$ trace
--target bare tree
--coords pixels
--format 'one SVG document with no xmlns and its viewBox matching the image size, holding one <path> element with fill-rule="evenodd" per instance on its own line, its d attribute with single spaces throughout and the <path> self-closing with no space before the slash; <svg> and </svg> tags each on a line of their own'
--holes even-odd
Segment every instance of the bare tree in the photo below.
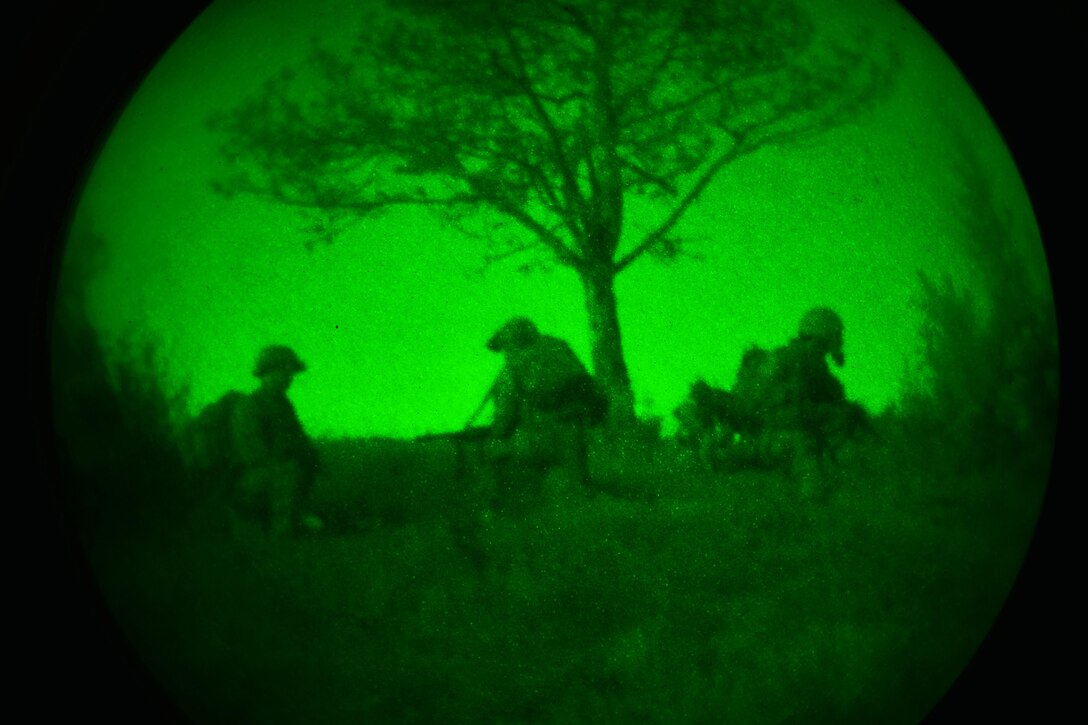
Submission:
<svg viewBox="0 0 1088 725">
<path fill-rule="evenodd" d="M 574 269 L 583 283 L 591 335 L 593 369 L 608 393 L 615 422 L 633 419 L 633 397 L 623 353 L 614 278 L 645 255 L 671 259 L 686 252 L 676 227 L 711 182 L 731 163 L 766 146 L 799 139 L 842 123 L 876 100 L 890 84 L 892 62 L 876 61 L 860 44 L 849 47 L 821 40 L 810 17 L 790 0 L 460 0 L 401 0 L 370 15 L 351 54 L 316 50 L 307 65 L 275 77 L 258 97 L 211 121 L 227 137 L 222 151 L 235 173 L 218 181 L 220 192 L 255 194 L 306 210 L 317 220 L 312 230 L 330 240 L 346 223 L 395 206 L 429 207 L 465 233 L 489 240 L 488 263 L 526 254 Z M 625 229 L 624 212 L 637 196 L 659 215 L 655 225 L 637 235 Z"/>
</svg>

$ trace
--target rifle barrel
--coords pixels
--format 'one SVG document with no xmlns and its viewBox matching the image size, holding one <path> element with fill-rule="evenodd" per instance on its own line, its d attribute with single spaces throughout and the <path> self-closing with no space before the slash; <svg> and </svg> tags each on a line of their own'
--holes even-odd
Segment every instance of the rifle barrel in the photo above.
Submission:
<svg viewBox="0 0 1088 725">
<path fill-rule="evenodd" d="M 466 422 L 465 429 L 470 429 L 478 416 L 482 413 L 488 402 L 493 396 L 498 385 L 499 377 L 496 377 L 475 410 Z"/>
<path fill-rule="evenodd" d="M 490 428 L 479 426 L 477 427 L 470 427 L 459 430 L 436 433 L 430 433 L 415 437 L 415 440 L 420 441 L 441 439 L 460 440 L 472 440 L 485 438 L 490 432 Z"/>
</svg>

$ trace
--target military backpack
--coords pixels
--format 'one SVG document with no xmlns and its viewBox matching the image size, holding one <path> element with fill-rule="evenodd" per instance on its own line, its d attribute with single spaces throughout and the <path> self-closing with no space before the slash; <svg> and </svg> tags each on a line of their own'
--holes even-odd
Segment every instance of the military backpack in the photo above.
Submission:
<svg viewBox="0 0 1088 725">
<path fill-rule="evenodd" d="M 240 466 L 240 460 L 235 446 L 232 421 L 238 405 L 245 397 L 241 392 L 231 390 L 215 401 L 205 406 L 189 425 L 186 437 L 187 458 L 191 468 L 198 472 L 208 474 L 226 474 L 237 470 Z"/>
</svg>

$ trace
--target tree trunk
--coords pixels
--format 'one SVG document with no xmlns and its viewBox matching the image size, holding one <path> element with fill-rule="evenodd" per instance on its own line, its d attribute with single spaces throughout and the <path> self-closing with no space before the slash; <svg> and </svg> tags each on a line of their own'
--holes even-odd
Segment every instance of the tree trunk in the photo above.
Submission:
<svg viewBox="0 0 1088 725">
<path fill-rule="evenodd" d="M 614 287 L 615 272 L 608 268 L 585 271 L 581 276 L 585 291 L 591 341 L 591 354 L 594 373 L 609 400 L 609 426 L 622 427 L 635 421 L 633 393 L 624 357 Z"/>
</svg>

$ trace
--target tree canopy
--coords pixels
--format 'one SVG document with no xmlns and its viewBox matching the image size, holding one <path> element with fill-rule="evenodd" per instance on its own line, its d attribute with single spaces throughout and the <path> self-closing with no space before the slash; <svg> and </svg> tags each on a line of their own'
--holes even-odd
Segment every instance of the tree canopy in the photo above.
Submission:
<svg viewBox="0 0 1088 725">
<path fill-rule="evenodd" d="M 576 270 L 586 286 L 595 366 L 613 391 L 629 387 L 621 349 L 611 280 L 645 254 L 671 259 L 685 251 L 677 226 L 713 179 L 732 162 L 765 146 L 799 139 L 841 124 L 880 98 L 889 85 L 895 62 L 873 53 L 862 38 L 841 42 L 820 33 L 812 18 L 792 0 L 503 0 L 407 0 L 370 9 L 354 47 L 348 54 L 317 48 L 306 66 L 282 71 L 256 96 L 212 121 L 224 137 L 223 154 L 233 170 L 216 183 L 222 193 L 251 193 L 306 211 L 314 237 L 332 241 L 344 224 L 399 205 L 432 208 L 463 233 L 489 242 L 488 263 L 529 252 Z M 654 210 L 655 223 L 634 233 L 625 222 L 625 212 L 636 202 Z"/>
</svg>

